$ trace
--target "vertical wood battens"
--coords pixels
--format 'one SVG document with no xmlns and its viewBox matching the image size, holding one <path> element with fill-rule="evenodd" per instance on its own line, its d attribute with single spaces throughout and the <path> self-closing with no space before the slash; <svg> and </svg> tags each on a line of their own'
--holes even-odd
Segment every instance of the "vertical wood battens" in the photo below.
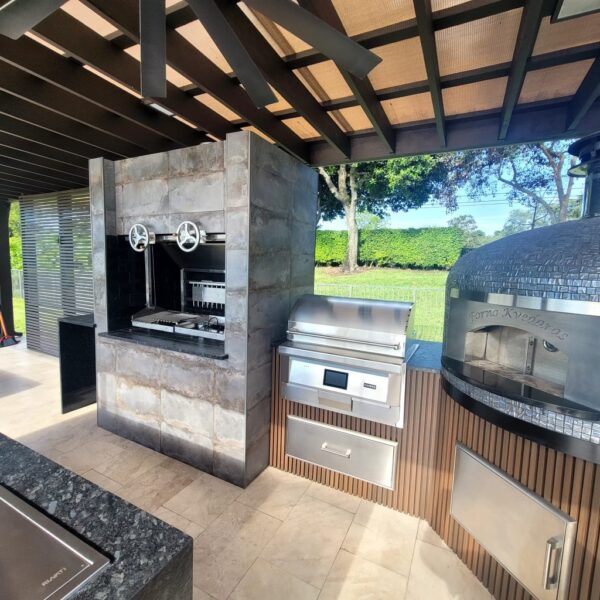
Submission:
<svg viewBox="0 0 600 600">
<path fill-rule="evenodd" d="M 576 546 L 568 596 L 568 600 L 595 600 L 600 597 L 600 567 L 597 556 L 600 545 L 600 470 L 599 466 L 542 446 L 501 429 L 483 420 L 454 402 L 441 388 L 440 374 L 408 369 L 405 426 L 399 429 L 287 401 L 278 392 L 279 362 L 275 356 L 274 383 L 271 465 L 346 492 L 425 519 L 459 557 L 498 600 L 533 600 L 530 594 L 463 529 L 450 516 L 450 507 L 455 443 L 460 441 L 520 482 L 578 521 Z M 285 456 L 285 428 L 287 415 L 294 415 L 358 431 L 398 442 L 398 461 L 395 477 L 395 489 L 392 491 Z"/>
</svg>

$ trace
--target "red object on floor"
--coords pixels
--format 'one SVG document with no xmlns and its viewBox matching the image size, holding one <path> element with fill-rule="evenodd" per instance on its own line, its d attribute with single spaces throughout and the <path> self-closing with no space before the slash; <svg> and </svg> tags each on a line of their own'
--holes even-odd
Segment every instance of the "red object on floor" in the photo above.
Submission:
<svg viewBox="0 0 600 600">
<path fill-rule="evenodd" d="M 21 333 L 14 332 L 16 333 L 10 335 L 7 330 L 2 311 L 0 306 L 0 348 L 5 347 L 11 346 L 15 345 L 21 341 Z"/>
</svg>

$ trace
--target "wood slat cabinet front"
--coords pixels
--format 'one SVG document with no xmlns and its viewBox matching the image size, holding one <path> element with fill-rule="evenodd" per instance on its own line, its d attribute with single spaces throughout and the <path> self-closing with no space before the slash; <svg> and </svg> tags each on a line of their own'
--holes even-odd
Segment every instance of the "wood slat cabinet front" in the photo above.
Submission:
<svg viewBox="0 0 600 600">
<path fill-rule="evenodd" d="M 597 600 L 600 596 L 600 565 L 598 559 L 600 548 L 600 466 L 542 446 L 495 426 L 463 408 L 442 390 L 440 373 L 409 368 L 407 372 L 405 428 L 400 429 L 288 401 L 279 394 L 279 364 L 275 354 L 273 369 L 273 400 L 272 404 L 270 462 L 272 466 L 354 495 L 427 520 L 441 537 L 498 600 L 533 600 L 517 581 L 478 544 L 450 515 L 455 445 L 460 442 L 576 520 L 577 524 L 576 544 L 568 596 L 569 600 Z M 323 423 L 398 443 L 393 490 L 389 489 L 286 455 L 286 422 L 288 415 Z"/>
</svg>

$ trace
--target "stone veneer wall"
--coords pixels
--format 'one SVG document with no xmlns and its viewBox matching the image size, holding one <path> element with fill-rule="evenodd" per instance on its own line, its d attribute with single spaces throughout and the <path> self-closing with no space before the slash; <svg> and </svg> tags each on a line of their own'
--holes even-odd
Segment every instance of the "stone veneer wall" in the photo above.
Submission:
<svg viewBox="0 0 600 600">
<path fill-rule="evenodd" d="M 97 337 L 98 419 L 100 426 L 245 487 L 268 463 L 271 385 L 271 345 L 284 337 L 289 310 L 299 295 L 313 291 L 317 190 L 316 172 L 252 133 L 242 132 L 229 135 L 225 141 L 115 162 L 97 159 L 90 162 L 95 308 L 98 334 L 114 329 L 114 277 L 106 263 L 114 263 L 115 236 L 124 236 L 133 222 L 142 222 L 159 233 L 174 231 L 180 221 L 190 219 L 209 232 L 226 231 L 226 361 L 134 344 L 117 338 Z"/>
</svg>

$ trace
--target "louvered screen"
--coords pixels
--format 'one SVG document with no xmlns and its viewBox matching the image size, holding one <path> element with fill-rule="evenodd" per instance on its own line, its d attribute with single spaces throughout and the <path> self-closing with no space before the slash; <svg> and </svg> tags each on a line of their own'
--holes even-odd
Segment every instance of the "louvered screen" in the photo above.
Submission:
<svg viewBox="0 0 600 600">
<path fill-rule="evenodd" d="M 29 348 L 58 356 L 58 317 L 93 312 L 93 290 L 91 256 L 91 231 L 89 193 L 87 189 L 50 194 L 25 197 L 20 201 L 22 229 L 23 262 L 27 344 Z"/>
</svg>

